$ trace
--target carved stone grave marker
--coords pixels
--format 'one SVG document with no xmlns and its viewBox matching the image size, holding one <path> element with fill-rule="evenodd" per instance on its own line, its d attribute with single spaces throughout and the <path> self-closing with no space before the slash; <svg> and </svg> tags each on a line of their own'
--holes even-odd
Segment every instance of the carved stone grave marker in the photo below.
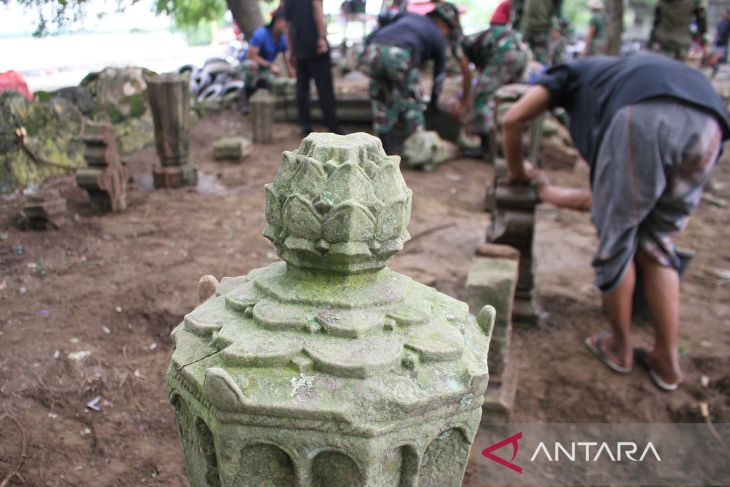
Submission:
<svg viewBox="0 0 730 487">
<path fill-rule="evenodd" d="M 386 156 L 378 139 L 362 133 L 345 136 L 320 133 L 307 136 L 297 151 L 284 153 L 282 165 L 272 183 L 265 186 L 267 227 L 264 232 L 283 261 L 219 283 L 209 275 L 201 279 L 200 297 L 204 300 L 172 333 L 176 346 L 167 375 L 168 394 L 176 412 L 191 487 L 326 486 L 369 487 L 431 486 L 460 487 L 471 445 L 478 429 L 487 382 L 487 351 L 495 316 L 494 307 L 484 306 L 475 320 L 467 305 L 385 267 L 388 259 L 404 247 L 411 208 L 411 192 L 400 173 L 398 157 Z"/>
</svg>

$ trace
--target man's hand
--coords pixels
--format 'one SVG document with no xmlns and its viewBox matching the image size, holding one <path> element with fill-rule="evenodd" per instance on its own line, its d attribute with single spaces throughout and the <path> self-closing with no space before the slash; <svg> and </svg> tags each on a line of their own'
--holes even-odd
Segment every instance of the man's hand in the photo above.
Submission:
<svg viewBox="0 0 730 487">
<path fill-rule="evenodd" d="M 278 64 L 272 63 L 270 66 L 271 70 L 274 75 L 279 76 L 281 72 L 281 70 Z"/>
<path fill-rule="evenodd" d="M 317 42 L 317 53 L 321 55 L 322 54 L 326 53 L 328 49 L 328 44 L 326 38 L 322 37 L 320 37 Z"/>
</svg>

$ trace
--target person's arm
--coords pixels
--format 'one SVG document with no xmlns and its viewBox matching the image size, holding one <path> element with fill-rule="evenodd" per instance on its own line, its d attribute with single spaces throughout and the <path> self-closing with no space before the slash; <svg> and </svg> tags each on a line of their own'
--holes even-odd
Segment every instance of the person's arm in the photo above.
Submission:
<svg viewBox="0 0 730 487">
<path fill-rule="evenodd" d="M 589 189 L 566 188 L 554 186 L 548 183 L 548 184 L 539 185 L 538 192 L 540 202 L 548 203 L 558 207 L 581 211 L 590 211 L 592 204 L 592 195 Z"/>
<path fill-rule="evenodd" d="M 318 34 L 317 47 L 317 54 L 324 54 L 328 49 L 326 37 L 326 24 L 323 9 L 323 0 L 312 0 L 312 5 L 316 29 Z"/>
<path fill-rule="evenodd" d="M 471 100 L 472 93 L 471 92 L 471 71 L 469 66 L 469 62 L 465 54 L 462 54 L 459 60 L 462 76 L 462 99 L 460 105 L 457 110 L 457 116 L 460 117 L 467 113 L 472 103 Z"/>
<path fill-rule="evenodd" d="M 507 111 L 502 122 L 503 144 L 504 153 L 506 158 L 511 181 L 528 181 L 535 178 L 535 170 L 523 162 L 523 144 L 522 140 L 524 131 L 525 123 L 538 116 L 549 108 L 550 100 L 550 92 L 544 86 L 536 85 L 529 91 L 514 105 Z"/>
<path fill-rule="evenodd" d="M 247 59 L 251 60 L 257 63 L 261 67 L 270 67 L 271 63 L 266 60 L 259 55 L 260 49 L 261 48 L 257 46 L 252 44 L 248 47 Z"/>
</svg>

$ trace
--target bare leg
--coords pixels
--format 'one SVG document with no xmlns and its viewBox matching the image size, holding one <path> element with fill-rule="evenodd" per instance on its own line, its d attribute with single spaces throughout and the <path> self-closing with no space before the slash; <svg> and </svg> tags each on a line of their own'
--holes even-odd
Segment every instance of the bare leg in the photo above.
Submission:
<svg viewBox="0 0 730 487">
<path fill-rule="evenodd" d="M 601 349 L 612 361 L 621 366 L 630 368 L 633 364 L 633 355 L 631 327 L 632 323 L 632 303 L 636 277 L 635 272 L 635 266 L 632 260 L 622 280 L 616 288 L 603 295 L 603 306 L 608 316 L 612 334 L 602 341 Z M 593 340 L 596 346 L 596 335 Z"/>
<path fill-rule="evenodd" d="M 663 266 L 658 263 L 639 248 L 636 259 L 644 277 L 644 291 L 655 333 L 655 342 L 653 350 L 648 352 L 647 357 L 649 364 L 659 377 L 667 383 L 674 384 L 681 382 L 683 377 L 679 363 L 678 340 L 679 314 L 679 275 L 675 269 Z"/>
</svg>

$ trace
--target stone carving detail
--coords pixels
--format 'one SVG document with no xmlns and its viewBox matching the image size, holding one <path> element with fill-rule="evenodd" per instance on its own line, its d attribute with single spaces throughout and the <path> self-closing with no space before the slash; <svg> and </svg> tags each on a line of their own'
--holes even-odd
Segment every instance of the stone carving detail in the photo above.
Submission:
<svg viewBox="0 0 730 487">
<path fill-rule="evenodd" d="M 469 314 L 467 305 L 385 267 L 388 258 L 400 249 L 407 238 L 411 193 L 400 174 L 398 158 L 386 156 L 377 138 L 362 134 L 349 135 L 313 134 L 306 138 L 296 152 L 285 152 L 283 164 L 273 183 L 266 186 L 266 236 L 273 241 L 283 261 L 252 271 L 246 276 L 208 282 L 201 293 L 201 302 L 173 332 L 175 349 L 167 376 L 168 391 L 176 407 L 191 486 L 348 486 L 378 487 L 460 485 L 471 444 L 478 428 L 487 380 L 487 351 L 495 316 L 494 308 L 485 305 L 477 319 Z M 192 425 L 199 419 L 209 427 L 215 448 L 215 464 L 201 459 L 206 449 L 190 438 Z M 201 470 L 218 472 L 216 484 Z"/>
<path fill-rule="evenodd" d="M 117 136 L 113 125 L 107 123 L 85 122 L 83 132 L 79 138 L 85 145 L 84 157 L 88 166 L 76 172 L 76 183 L 88 192 L 92 207 L 99 212 L 119 212 L 126 209 L 126 174 L 119 157 L 116 140 Z"/>
</svg>

